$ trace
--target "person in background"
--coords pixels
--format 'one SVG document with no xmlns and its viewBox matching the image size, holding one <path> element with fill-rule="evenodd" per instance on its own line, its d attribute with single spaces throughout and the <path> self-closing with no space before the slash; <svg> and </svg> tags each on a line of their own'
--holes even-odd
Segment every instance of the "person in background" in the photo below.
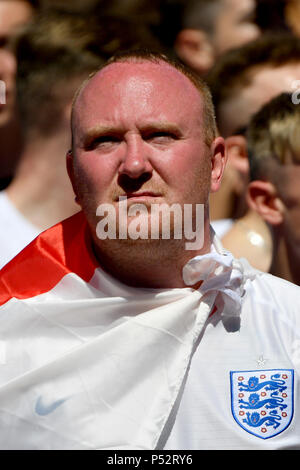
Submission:
<svg viewBox="0 0 300 470">
<path fill-rule="evenodd" d="M 5 83 L 5 103 L 0 103 L 0 190 L 7 186 L 14 172 L 22 147 L 22 142 L 18 112 L 16 100 L 15 80 L 15 76 L 17 64 L 11 41 L 13 37 L 21 27 L 31 21 L 38 8 L 37 2 L 33 0 L 0 0 L 0 80 Z"/>
<path fill-rule="evenodd" d="M 247 186 L 249 179 L 249 165 L 245 132 L 252 115 L 263 105 L 275 96 L 285 91 L 292 91 L 295 82 L 300 79 L 300 39 L 288 33 L 280 34 L 267 34 L 244 46 L 230 51 L 223 56 L 212 70 L 208 79 L 216 110 L 217 125 L 221 134 L 225 139 L 228 152 L 228 163 L 225 173 L 222 187 L 218 194 L 211 195 L 211 217 L 215 228 L 221 237 L 225 247 L 234 253 L 238 257 L 245 257 L 256 267 L 265 271 L 269 271 L 272 255 L 272 241 L 268 227 L 257 213 L 249 209 L 246 200 Z"/>
<path fill-rule="evenodd" d="M 285 21 L 288 26 L 293 33 L 295 35 L 299 37 L 300 37 L 300 1 L 298 0 L 286 0 L 285 3 L 285 12 L 284 10 Z"/>
<path fill-rule="evenodd" d="M 164 20 L 161 26 L 161 34 L 173 49 L 177 57 L 203 77 L 207 74 L 222 54 L 228 50 L 256 39 L 260 34 L 260 30 L 255 21 L 255 12 L 256 4 L 255 0 L 189 0 L 185 1 L 169 1 L 163 2 L 163 16 Z"/>
<path fill-rule="evenodd" d="M 72 97 L 78 85 L 87 74 L 92 72 L 101 63 L 100 59 L 78 49 L 75 51 L 65 46 L 63 37 L 59 39 L 55 30 L 59 27 L 58 17 L 54 21 L 41 14 L 20 33 L 15 46 L 18 68 L 16 77 L 17 99 L 22 124 L 23 146 L 13 178 L 7 188 L 0 193 L 0 215 L 1 221 L 0 244 L 0 266 L 5 264 L 40 232 L 54 223 L 77 211 L 71 187 L 65 173 L 64 155 L 70 138 L 69 119 Z M 59 26 L 63 26 L 63 20 Z"/>
<path fill-rule="evenodd" d="M 256 212 L 268 225 L 272 233 L 273 245 L 272 260 L 269 272 L 274 275 L 300 285 L 300 188 L 299 184 L 300 178 L 300 105 L 293 102 L 293 95 L 289 93 L 283 93 L 266 104 L 252 118 L 247 130 L 247 145 L 250 164 L 250 182 L 248 188 L 248 195 L 249 207 Z"/>
</svg>

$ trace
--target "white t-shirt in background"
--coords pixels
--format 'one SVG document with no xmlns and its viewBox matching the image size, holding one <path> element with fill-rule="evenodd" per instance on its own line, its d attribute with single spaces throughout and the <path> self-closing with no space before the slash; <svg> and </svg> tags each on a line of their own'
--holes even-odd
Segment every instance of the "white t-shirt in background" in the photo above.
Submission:
<svg viewBox="0 0 300 470">
<path fill-rule="evenodd" d="M 10 201 L 5 191 L 1 191 L 0 196 L 0 269 L 12 259 L 42 231 L 30 223 L 16 208 Z"/>
</svg>

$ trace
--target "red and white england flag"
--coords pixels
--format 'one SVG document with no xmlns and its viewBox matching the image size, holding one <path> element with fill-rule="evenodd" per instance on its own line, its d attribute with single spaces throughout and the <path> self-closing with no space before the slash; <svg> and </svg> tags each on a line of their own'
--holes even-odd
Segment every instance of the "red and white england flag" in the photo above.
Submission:
<svg viewBox="0 0 300 470">
<path fill-rule="evenodd" d="M 82 212 L 79 213 L 54 226 L 50 229 L 45 231 L 32 242 L 18 255 L 2 269 L 0 280 L 0 306 L 12 298 L 24 299 L 31 298 L 49 291 L 60 282 L 63 277 L 72 272 L 76 274 L 81 278 L 88 282 L 91 278 L 98 264 L 92 253 L 91 247 L 91 243 L 87 240 L 89 236 L 86 220 Z"/>
<path fill-rule="evenodd" d="M 227 310 L 239 314 L 241 302 L 239 288 L 245 280 L 239 266 L 228 253 L 224 253 L 215 240 L 210 253 L 192 258 L 183 269 L 183 276 L 187 287 L 202 279 L 201 288 L 145 289 L 130 287 L 111 276 L 100 267 L 93 253 L 90 235 L 85 216 L 81 212 L 42 233 L 15 258 L 0 271 L 0 449 L 155 449 L 183 384 L 195 345 L 209 315 L 215 311 L 215 305 L 222 304 L 223 314 Z"/>
</svg>

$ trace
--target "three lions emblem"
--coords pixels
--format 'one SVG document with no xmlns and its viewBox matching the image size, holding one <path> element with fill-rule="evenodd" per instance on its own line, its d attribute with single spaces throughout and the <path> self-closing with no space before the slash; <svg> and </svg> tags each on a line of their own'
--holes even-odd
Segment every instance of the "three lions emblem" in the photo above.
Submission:
<svg viewBox="0 0 300 470">
<path fill-rule="evenodd" d="M 291 369 L 281 369 L 273 370 L 237 371 L 230 372 L 231 388 L 231 407 L 233 416 L 236 421 L 243 429 L 252 434 L 263 439 L 267 439 L 275 436 L 284 431 L 290 424 L 293 416 L 294 408 L 294 371 Z"/>
</svg>

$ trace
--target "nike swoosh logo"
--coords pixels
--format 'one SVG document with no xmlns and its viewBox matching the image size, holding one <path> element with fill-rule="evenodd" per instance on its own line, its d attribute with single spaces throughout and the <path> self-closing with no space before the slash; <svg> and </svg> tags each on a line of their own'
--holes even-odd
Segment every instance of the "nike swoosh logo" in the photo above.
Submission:
<svg viewBox="0 0 300 470">
<path fill-rule="evenodd" d="M 49 405 L 45 405 L 42 400 L 43 400 L 42 396 L 40 396 L 37 401 L 35 408 L 35 412 L 39 415 L 41 416 L 45 416 L 53 412 L 54 411 L 67 400 L 65 399 L 61 399 L 54 402 Z"/>
</svg>

